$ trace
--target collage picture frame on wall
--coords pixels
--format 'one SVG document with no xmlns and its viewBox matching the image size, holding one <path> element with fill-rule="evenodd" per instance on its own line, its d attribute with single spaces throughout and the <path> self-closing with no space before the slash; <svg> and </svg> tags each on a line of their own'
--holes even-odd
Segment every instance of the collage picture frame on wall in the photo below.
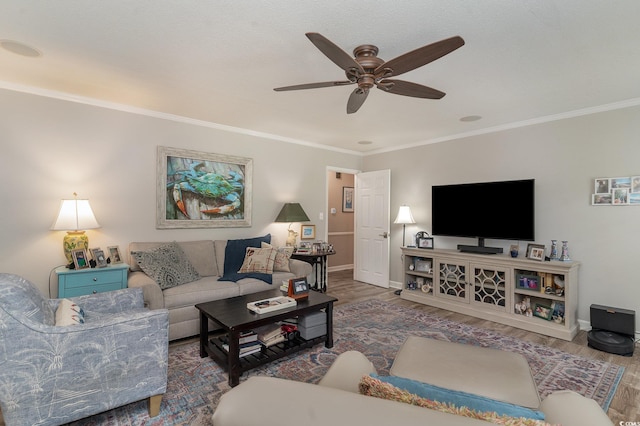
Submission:
<svg viewBox="0 0 640 426">
<path fill-rule="evenodd" d="M 640 205 L 640 176 L 629 176 L 625 177 L 603 178 L 595 178 L 593 192 L 591 196 L 591 204 L 601 206 L 606 205 L 611 206 Z"/>
</svg>

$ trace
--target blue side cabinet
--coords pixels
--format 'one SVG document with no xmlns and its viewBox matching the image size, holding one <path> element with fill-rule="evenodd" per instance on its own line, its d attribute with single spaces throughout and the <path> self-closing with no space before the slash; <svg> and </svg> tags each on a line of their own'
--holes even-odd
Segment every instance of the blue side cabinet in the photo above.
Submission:
<svg viewBox="0 0 640 426">
<path fill-rule="evenodd" d="M 125 263 L 120 263 L 101 268 L 90 268 L 78 270 L 68 269 L 65 267 L 56 268 L 55 271 L 58 277 L 58 298 L 65 298 L 91 294 L 127 288 L 127 280 L 129 265 Z"/>
</svg>

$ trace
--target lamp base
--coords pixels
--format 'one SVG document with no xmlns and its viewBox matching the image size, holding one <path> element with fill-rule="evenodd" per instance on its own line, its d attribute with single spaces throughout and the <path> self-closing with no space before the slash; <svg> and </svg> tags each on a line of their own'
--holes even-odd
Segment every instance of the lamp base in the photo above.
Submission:
<svg viewBox="0 0 640 426">
<path fill-rule="evenodd" d="M 78 249 L 83 249 L 88 250 L 89 244 L 88 238 L 84 231 L 68 231 L 63 240 L 63 247 L 65 256 L 68 262 L 73 263 L 72 251 Z"/>
</svg>

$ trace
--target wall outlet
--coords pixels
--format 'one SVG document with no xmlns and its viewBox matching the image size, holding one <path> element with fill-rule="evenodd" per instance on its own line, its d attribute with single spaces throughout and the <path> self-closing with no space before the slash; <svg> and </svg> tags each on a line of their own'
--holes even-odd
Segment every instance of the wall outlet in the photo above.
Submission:
<svg viewBox="0 0 640 426">
<path fill-rule="evenodd" d="M 324 215 L 323 212 L 320 212 L 319 215 L 319 220 L 323 220 L 324 219 Z"/>
</svg>

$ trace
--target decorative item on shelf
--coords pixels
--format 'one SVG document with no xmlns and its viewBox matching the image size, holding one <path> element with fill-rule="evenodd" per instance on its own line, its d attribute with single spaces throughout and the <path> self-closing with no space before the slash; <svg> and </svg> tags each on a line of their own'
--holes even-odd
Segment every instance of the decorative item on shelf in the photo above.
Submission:
<svg viewBox="0 0 640 426">
<path fill-rule="evenodd" d="M 425 259 L 416 258 L 414 262 L 415 262 L 415 271 L 419 272 L 423 272 L 427 273 L 431 272 L 432 264 L 431 260 Z"/>
<path fill-rule="evenodd" d="M 399 209 L 398 214 L 395 220 L 394 219 L 394 224 L 403 224 L 403 235 L 402 246 L 405 247 L 405 238 L 406 224 L 414 224 L 416 223 L 413 217 L 409 206 L 405 205 L 401 205 Z"/>
<path fill-rule="evenodd" d="M 514 244 L 510 246 L 510 256 L 513 258 L 517 258 L 519 254 L 519 246 L 516 244 Z"/>
<path fill-rule="evenodd" d="M 530 297 L 526 296 L 522 298 L 520 302 L 516 303 L 514 307 L 514 313 L 519 314 L 527 316 L 532 316 L 531 304 Z"/>
<path fill-rule="evenodd" d="M 569 255 L 568 244 L 568 242 L 566 241 L 562 241 L 562 249 L 561 255 L 559 259 L 561 261 L 571 261 L 571 259 Z"/>
<path fill-rule="evenodd" d="M 546 320 L 551 320 L 552 318 L 553 311 L 551 307 L 537 303 L 536 303 L 534 308 L 533 313 L 534 316 L 542 318 Z"/>
<path fill-rule="evenodd" d="M 434 244 L 433 237 L 432 237 L 425 231 L 421 231 L 416 234 L 416 244 L 418 248 L 427 249 L 432 249 L 434 248 Z"/>
<path fill-rule="evenodd" d="M 536 244 L 531 244 L 531 243 L 527 245 L 527 247 L 526 258 L 539 261 L 544 261 L 545 255 L 545 247 L 544 245 Z"/>
<path fill-rule="evenodd" d="M 429 294 L 433 292 L 433 284 L 431 280 L 426 280 L 424 284 L 422 285 L 421 289 L 423 293 Z"/>
<path fill-rule="evenodd" d="M 559 260 L 558 252 L 557 247 L 557 240 L 551 240 L 551 242 L 550 257 L 549 255 L 550 260 Z"/>
<path fill-rule="evenodd" d="M 298 233 L 292 230 L 291 227 L 294 222 L 306 222 L 311 221 L 299 203 L 285 203 L 275 220 L 275 222 L 289 222 L 290 224 L 288 230 L 288 236 L 286 240 L 286 246 L 296 246 Z"/>
<path fill-rule="evenodd" d="M 532 275 L 516 273 L 515 278 L 516 276 L 516 288 L 521 289 L 536 291 L 540 291 L 541 287 L 540 281 L 540 277 L 537 275 Z"/>
<path fill-rule="evenodd" d="M 73 192 L 74 199 L 64 199 L 61 201 L 59 213 L 50 230 L 63 230 L 67 232 L 63 240 L 63 246 L 65 257 L 69 263 L 75 262 L 71 253 L 77 249 L 82 249 L 87 250 L 89 246 L 88 238 L 84 231 L 88 229 L 94 229 L 101 228 L 95 217 L 88 200 L 86 199 L 77 199 L 77 193 Z"/>
</svg>

